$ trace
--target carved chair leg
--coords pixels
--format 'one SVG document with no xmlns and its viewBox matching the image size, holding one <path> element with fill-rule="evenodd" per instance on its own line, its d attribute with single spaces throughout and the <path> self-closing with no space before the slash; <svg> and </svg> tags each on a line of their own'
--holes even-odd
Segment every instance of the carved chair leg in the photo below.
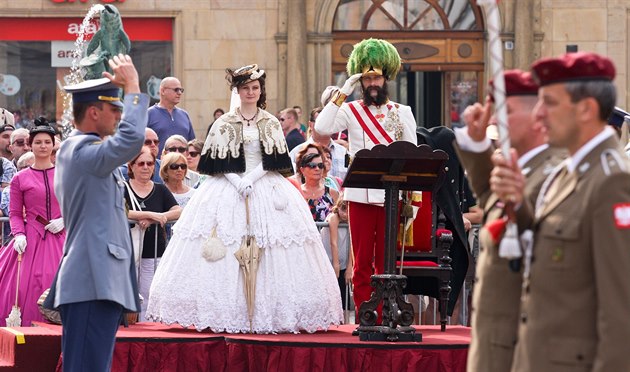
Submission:
<svg viewBox="0 0 630 372">
<path fill-rule="evenodd" d="M 440 288 L 440 314 L 441 332 L 445 332 L 446 328 L 447 318 L 447 311 L 449 295 L 451 290 L 450 281 L 446 280 L 442 280 Z"/>
</svg>

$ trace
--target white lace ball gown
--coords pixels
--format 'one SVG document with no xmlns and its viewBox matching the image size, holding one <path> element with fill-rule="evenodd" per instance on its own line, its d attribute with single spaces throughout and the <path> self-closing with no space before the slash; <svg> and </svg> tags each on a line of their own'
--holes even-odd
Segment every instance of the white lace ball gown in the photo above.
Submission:
<svg viewBox="0 0 630 372">
<path fill-rule="evenodd" d="M 173 229 L 174 233 L 155 274 L 149 296 L 147 318 L 168 324 L 177 323 L 185 327 L 193 326 L 200 331 L 208 328 L 215 332 L 251 332 L 244 290 L 244 280 L 234 254 L 239 248 L 246 233 L 245 201 L 237 192 L 235 187 L 221 174 L 206 179 L 193 196 Z M 279 173 L 270 171 L 253 184 L 253 192 L 249 197 L 250 227 L 258 245 L 263 248 L 258 271 L 252 329 L 253 333 L 272 333 L 326 330 L 331 325 L 341 324 L 343 317 L 339 289 L 335 275 L 307 206 L 298 190 Z M 243 134 L 247 169 L 251 170 L 262 161 L 257 127 L 245 128 Z M 227 248 L 226 257 L 210 263 L 202 257 L 203 245 L 214 229 Z"/>
</svg>

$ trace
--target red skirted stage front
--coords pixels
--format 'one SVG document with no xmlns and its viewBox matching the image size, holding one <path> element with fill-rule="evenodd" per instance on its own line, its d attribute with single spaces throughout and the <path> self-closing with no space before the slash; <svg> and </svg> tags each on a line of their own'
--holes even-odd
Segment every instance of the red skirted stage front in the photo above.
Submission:
<svg viewBox="0 0 630 372">
<path fill-rule="evenodd" d="M 445 333 L 439 332 L 439 326 L 422 326 L 418 328 L 422 335 L 423 342 L 388 343 L 384 342 L 362 342 L 350 333 L 357 325 L 346 325 L 313 334 L 252 335 L 246 334 L 216 334 L 154 323 L 139 323 L 126 329 L 121 327 L 118 333 L 112 371 L 312 371 L 434 371 L 445 372 L 465 371 L 467 353 L 470 340 L 470 328 L 450 325 Z M 11 371 L 51 371 L 55 369 L 50 362 L 59 359 L 61 327 L 47 324 L 37 323 L 35 328 L 15 328 L 12 332 L 0 327 L 0 372 L 11 366 Z M 18 345 L 16 331 L 24 333 L 24 343 Z M 39 366 L 34 365 L 38 361 L 42 361 Z M 45 337 L 46 343 L 39 340 Z"/>
</svg>

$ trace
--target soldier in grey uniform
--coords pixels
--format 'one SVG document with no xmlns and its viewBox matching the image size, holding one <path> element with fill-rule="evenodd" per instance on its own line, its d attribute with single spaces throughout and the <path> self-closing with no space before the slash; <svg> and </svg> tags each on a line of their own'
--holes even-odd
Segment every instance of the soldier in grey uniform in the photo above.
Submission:
<svg viewBox="0 0 630 372">
<path fill-rule="evenodd" d="M 516 205 L 519 225 L 534 229 L 533 248 L 526 249 L 524 275 L 517 343 L 511 372 L 630 371 L 630 359 L 624 346 L 630 334 L 630 282 L 627 278 L 630 267 L 630 163 L 622 149 L 613 129 L 606 124 L 614 106 L 617 92 L 614 83 L 615 69 L 611 60 L 598 54 L 581 52 L 536 61 L 531 68 L 540 83 L 539 100 L 533 113 L 544 125 L 549 146 L 568 149 L 569 157 L 558 166 L 544 182 L 534 207 L 523 196 L 523 177 L 517 164 L 507 162 L 498 154 L 492 155 L 495 166 L 491 174 L 491 188 L 504 201 L 511 201 Z"/>
<path fill-rule="evenodd" d="M 467 365 L 467 371 L 507 372 L 511 368 L 517 333 L 523 272 L 510 271 L 508 260 L 499 256 L 499 246 L 502 236 L 493 236 L 491 225 L 502 221 L 506 213 L 504 205 L 490 189 L 489 179 L 492 168 L 491 157 L 495 150 L 486 134 L 487 125 L 494 119 L 489 120 L 491 104 L 488 100 L 485 106 L 477 103 L 466 108 L 462 116 L 467 127 L 455 129 L 459 157 L 464 165 L 473 189 L 484 212 L 484 225 L 480 234 L 480 251 L 473 294 L 472 336 Z M 530 73 L 519 70 L 509 70 L 504 72 L 508 127 L 511 145 L 519 155 L 519 163 L 526 179 L 525 196 L 530 202 L 534 202 L 545 179 L 562 159 L 559 150 L 550 148 L 546 143 L 544 127 L 540 121 L 535 121 L 531 114 L 537 102 L 538 85 L 534 81 Z M 490 98 L 493 98 L 494 83 L 490 82 Z"/>
<path fill-rule="evenodd" d="M 123 179 L 118 167 L 133 158 L 143 146 L 149 97 L 140 93 L 138 74 L 129 56 L 119 55 L 108 61 L 115 75 L 104 73 L 105 78 L 86 81 L 63 89 L 73 94 L 73 111 L 76 128 L 68 139 L 63 142 L 58 153 L 55 180 L 55 192 L 59 200 L 67 231 L 64 253 L 58 272 L 45 305 L 49 308 L 59 308 L 63 325 L 62 346 L 64 371 L 110 371 L 116 333 L 124 312 L 136 312 L 140 309 L 131 242 L 123 196 Z M 124 89 L 124 105 L 120 102 L 118 86 Z"/>
</svg>

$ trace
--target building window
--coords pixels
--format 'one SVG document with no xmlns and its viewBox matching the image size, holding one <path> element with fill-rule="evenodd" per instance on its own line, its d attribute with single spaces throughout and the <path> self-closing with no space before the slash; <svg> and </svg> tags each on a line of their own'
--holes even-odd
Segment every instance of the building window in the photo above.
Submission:
<svg viewBox="0 0 630 372">
<path fill-rule="evenodd" d="M 471 31 L 482 30 L 481 18 L 478 7 L 474 6 L 473 0 L 346 0 L 342 0 L 338 6 L 333 27 L 334 31 L 368 30 L 389 31 L 443 31 L 447 30 L 460 31 Z"/>
</svg>

